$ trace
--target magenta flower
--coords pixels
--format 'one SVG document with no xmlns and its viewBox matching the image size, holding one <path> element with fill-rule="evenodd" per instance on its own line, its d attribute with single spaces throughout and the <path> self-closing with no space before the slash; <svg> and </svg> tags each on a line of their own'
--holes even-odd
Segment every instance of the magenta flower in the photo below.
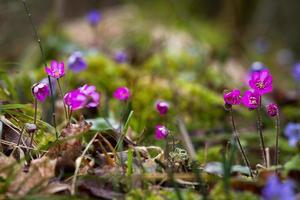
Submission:
<svg viewBox="0 0 300 200">
<path fill-rule="evenodd" d="M 47 84 L 42 83 L 38 83 L 32 86 L 32 92 L 35 98 L 39 101 L 44 102 L 47 97 L 48 96 L 50 95 L 49 88 Z"/>
<path fill-rule="evenodd" d="M 160 115 L 164 115 L 168 112 L 169 108 L 169 103 L 168 103 L 164 101 L 159 101 L 157 102 L 156 103 L 156 110 L 158 111 Z"/>
<path fill-rule="evenodd" d="M 241 103 L 241 99 L 240 90 L 236 89 L 231 90 L 233 91 L 225 92 L 223 96 L 225 104 L 230 105 L 239 105 Z"/>
<path fill-rule="evenodd" d="M 45 69 L 46 73 L 50 76 L 57 79 L 60 78 L 65 75 L 64 64 L 64 62 L 59 62 L 55 60 L 52 60 L 50 64 L 50 67 L 47 67 L 46 65 Z"/>
<path fill-rule="evenodd" d="M 86 104 L 88 100 L 86 95 L 78 89 L 75 89 L 65 94 L 64 99 L 65 104 L 69 106 L 72 111 L 74 111 L 82 108 L 85 107 Z"/>
<path fill-rule="evenodd" d="M 163 139 L 167 137 L 169 133 L 169 131 L 165 126 L 161 125 L 157 125 L 155 128 L 155 137 L 158 141 L 159 140 Z"/>
<path fill-rule="evenodd" d="M 268 69 L 264 69 L 260 71 L 255 71 L 251 74 L 251 78 L 249 81 L 249 86 L 256 91 L 261 95 L 268 93 L 272 91 L 272 75 L 270 74 Z"/>
<path fill-rule="evenodd" d="M 129 96 L 130 98 L 130 92 L 128 88 L 126 87 L 120 87 L 116 89 L 113 95 L 114 97 L 115 98 L 121 101 L 125 101 L 128 100 Z"/>
<path fill-rule="evenodd" d="M 91 107 L 97 107 L 99 104 L 100 99 L 100 95 L 97 91 L 96 93 L 96 87 L 92 85 L 90 86 L 89 87 L 86 83 L 85 85 L 79 88 L 79 91 L 83 93 L 87 97 L 88 101 L 86 105 L 86 107 L 90 108 Z"/>
<path fill-rule="evenodd" d="M 246 92 L 245 90 L 244 96 L 242 98 L 242 102 L 244 106 L 250 109 L 256 109 L 259 105 L 261 96 L 260 98 L 260 96 L 258 92 L 257 91 L 253 91 L 247 90 Z"/>
<path fill-rule="evenodd" d="M 270 117 L 274 117 L 278 115 L 279 110 L 277 105 L 275 103 L 271 103 L 266 106 L 267 112 Z"/>
</svg>

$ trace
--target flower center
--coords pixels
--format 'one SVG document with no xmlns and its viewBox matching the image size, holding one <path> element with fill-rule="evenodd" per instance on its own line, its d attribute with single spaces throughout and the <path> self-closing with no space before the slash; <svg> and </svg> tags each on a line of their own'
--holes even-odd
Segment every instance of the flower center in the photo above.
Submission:
<svg viewBox="0 0 300 200">
<path fill-rule="evenodd" d="M 258 104 L 257 103 L 257 99 L 254 97 L 250 97 L 249 99 L 251 104 L 254 105 Z"/>
<path fill-rule="evenodd" d="M 55 73 L 54 73 L 57 78 L 60 74 L 59 71 L 55 71 Z"/>
<path fill-rule="evenodd" d="M 260 89 L 261 89 L 265 88 L 265 84 L 262 82 L 260 81 L 256 83 L 256 87 Z"/>
</svg>

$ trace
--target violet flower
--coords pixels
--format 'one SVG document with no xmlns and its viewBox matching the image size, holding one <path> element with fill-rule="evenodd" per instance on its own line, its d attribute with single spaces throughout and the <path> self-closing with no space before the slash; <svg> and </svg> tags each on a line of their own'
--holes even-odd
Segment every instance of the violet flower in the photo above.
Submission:
<svg viewBox="0 0 300 200">
<path fill-rule="evenodd" d="M 118 63 L 123 63 L 127 62 L 128 58 L 127 54 L 126 53 L 122 51 L 117 51 L 119 52 L 116 52 L 114 56 L 114 60 Z"/>
<path fill-rule="evenodd" d="M 86 104 L 87 100 L 87 96 L 78 89 L 75 89 L 65 94 L 64 99 L 65 104 L 69 106 L 72 111 L 79 110 L 77 109 L 82 109 Z"/>
<path fill-rule="evenodd" d="M 128 100 L 128 99 L 130 96 L 130 92 L 128 88 L 123 86 L 124 87 L 120 87 L 116 89 L 113 95 L 117 100 L 124 101 Z"/>
<path fill-rule="evenodd" d="M 87 20 L 91 26 L 95 26 L 98 25 L 99 21 L 100 23 L 101 18 L 101 14 L 100 12 L 96 10 L 94 10 L 90 11 L 87 15 Z"/>
<path fill-rule="evenodd" d="M 225 92 L 223 96 L 223 97 L 225 104 L 230 105 L 239 105 L 241 103 L 241 99 L 240 90 L 236 89 L 231 90 L 233 91 Z"/>
<path fill-rule="evenodd" d="M 250 109 L 256 109 L 259 105 L 261 96 L 260 98 L 260 96 L 258 92 L 256 91 L 247 90 L 246 92 L 245 90 L 244 96 L 242 98 L 242 102 L 244 106 Z"/>
<path fill-rule="evenodd" d="M 76 73 L 77 73 L 86 69 L 87 68 L 87 64 L 83 57 L 82 53 L 78 51 L 76 51 L 72 53 L 68 59 L 68 65 L 69 69 Z"/>
<path fill-rule="evenodd" d="M 266 106 L 267 112 L 270 117 L 274 117 L 278 115 L 279 110 L 277 105 L 275 103 L 271 103 Z"/>
<path fill-rule="evenodd" d="M 53 94 L 57 93 L 56 92 L 56 86 L 57 82 L 55 78 L 51 77 L 50 78 L 50 79 L 52 87 Z M 49 86 L 49 90 L 50 88 L 50 86 L 48 77 L 46 77 L 39 82 L 42 83 L 43 83 Z"/>
<path fill-rule="evenodd" d="M 50 76 L 57 79 L 60 78 L 65 75 L 64 64 L 64 62 L 59 62 L 55 60 L 52 60 L 50 64 L 50 67 L 47 67 L 46 65 L 45 69 L 46 73 Z"/>
<path fill-rule="evenodd" d="M 284 134 L 288 139 L 289 145 L 293 147 L 295 147 L 300 140 L 300 123 L 290 123 L 292 122 L 288 123 L 284 130 Z"/>
<path fill-rule="evenodd" d="M 155 137 L 158 141 L 159 140 L 163 139 L 167 137 L 169 133 L 169 131 L 165 126 L 161 125 L 157 125 L 155 128 Z"/>
<path fill-rule="evenodd" d="M 79 88 L 79 91 L 83 93 L 88 99 L 88 103 L 87 101 L 86 107 L 90 108 L 93 107 L 97 107 L 99 105 L 100 99 L 100 95 L 97 91 L 96 93 L 96 87 L 92 85 L 90 86 L 89 87 L 86 83 L 85 85 Z"/>
<path fill-rule="evenodd" d="M 35 98 L 39 101 L 44 102 L 46 99 L 48 95 L 49 97 L 50 93 L 49 88 L 47 84 L 42 83 L 38 83 L 32 86 L 32 92 Z"/>
<path fill-rule="evenodd" d="M 258 71 L 258 72 L 256 71 L 251 74 L 251 78 L 249 81 L 249 86 L 256 91 L 261 95 L 268 93 L 272 91 L 272 75 L 270 74 L 268 69 L 263 69 L 265 70 Z"/>
<path fill-rule="evenodd" d="M 156 109 L 159 113 L 160 115 L 164 115 L 168 112 L 169 108 L 169 103 L 164 101 L 160 101 L 156 102 Z"/>
<path fill-rule="evenodd" d="M 289 181 L 283 182 L 282 183 L 276 175 L 273 175 L 268 178 L 267 182 L 262 191 L 262 196 L 264 200 L 295 200 L 294 186 L 293 182 Z"/>
<path fill-rule="evenodd" d="M 300 62 L 297 63 L 293 66 L 292 73 L 293 76 L 296 81 L 300 82 Z"/>
</svg>

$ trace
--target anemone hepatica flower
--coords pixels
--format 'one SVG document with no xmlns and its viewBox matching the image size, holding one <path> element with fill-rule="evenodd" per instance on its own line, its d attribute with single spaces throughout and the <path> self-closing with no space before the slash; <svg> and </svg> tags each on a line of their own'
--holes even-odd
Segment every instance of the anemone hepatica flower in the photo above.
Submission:
<svg viewBox="0 0 300 200">
<path fill-rule="evenodd" d="M 87 21 L 91 24 L 89 25 L 95 26 L 100 22 L 101 18 L 101 14 L 100 12 L 96 10 L 94 10 L 90 11 L 87 15 Z"/>
<path fill-rule="evenodd" d="M 127 62 L 128 58 L 127 54 L 123 51 L 120 51 L 116 52 L 114 56 L 114 60 L 119 63 L 123 63 Z"/>
<path fill-rule="evenodd" d="M 65 104 L 69 106 L 72 111 L 74 111 L 83 108 L 86 104 L 88 100 L 86 95 L 78 89 L 75 89 L 65 94 L 64 99 Z"/>
<path fill-rule="evenodd" d="M 157 101 L 156 104 L 156 109 L 159 113 L 160 115 L 164 115 L 168 112 L 169 108 L 169 103 L 164 101 Z"/>
<path fill-rule="evenodd" d="M 250 68 L 250 72 L 256 72 L 254 71 L 258 72 L 266 68 L 264 64 L 263 63 L 259 61 L 256 61 L 252 63 Z"/>
<path fill-rule="evenodd" d="M 237 105 L 241 103 L 241 99 L 240 90 L 236 89 L 231 90 L 233 91 L 225 92 L 223 96 L 223 97 L 225 104 L 230 105 Z"/>
<path fill-rule="evenodd" d="M 298 145 L 297 144 L 300 140 L 300 123 L 288 123 L 284 130 L 284 134 L 288 139 L 289 145 L 294 147 L 294 146 Z"/>
<path fill-rule="evenodd" d="M 74 52 L 73 52 L 68 59 L 68 65 L 69 69 L 76 73 L 86 69 L 87 68 L 87 64 L 83 57 L 82 53 L 78 51 Z"/>
<path fill-rule="evenodd" d="M 50 76 L 57 79 L 60 78 L 65 75 L 64 62 L 59 62 L 55 60 L 52 60 L 50 63 L 50 67 L 47 67 L 46 65 L 45 69 L 46 73 Z"/>
<path fill-rule="evenodd" d="M 292 73 L 293 76 L 296 81 L 300 82 L 300 62 L 297 63 L 293 66 Z"/>
<path fill-rule="evenodd" d="M 38 83 L 34 85 L 33 84 L 32 91 L 32 92 L 35 98 L 39 101 L 44 102 L 47 97 L 48 96 L 50 95 L 49 88 L 47 84 L 42 83 Z"/>
<path fill-rule="evenodd" d="M 266 106 L 267 112 L 270 117 L 274 117 L 278 115 L 279 110 L 277 105 L 275 103 L 271 103 Z"/>
<path fill-rule="evenodd" d="M 157 125 L 155 128 L 155 137 L 158 141 L 159 140 L 163 139 L 167 137 L 169 133 L 169 131 L 165 126 L 161 125 Z"/>
<path fill-rule="evenodd" d="M 128 88 L 126 87 L 120 87 L 116 89 L 113 95 L 114 97 L 115 98 L 121 101 L 125 101 L 128 100 L 129 96 L 130 98 L 130 92 Z"/>
<path fill-rule="evenodd" d="M 267 182 L 262 191 L 262 196 L 264 200 L 295 200 L 294 186 L 293 182 L 289 181 L 283 182 L 282 183 L 276 175 L 273 175 L 268 178 Z"/>
<path fill-rule="evenodd" d="M 53 93 L 55 94 L 56 92 L 56 86 L 57 82 L 55 78 L 51 77 L 50 78 L 51 84 Z M 50 86 L 48 77 L 46 77 L 39 82 L 42 83 L 43 83 L 49 86 L 49 90 L 50 88 Z"/>
<path fill-rule="evenodd" d="M 250 109 L 256 109 L 259 105 L 261 96 L 260 98 L 260 96 L 258 92 L 256 91 L 247 90 L 246 92 L 245 90 L 244 96 L 242 98 L 242 102 L 244 106 Z"/>
<path fill-rule="evenodd" d="M 251 78 L 249 81 L 249 86 L 256 91 L 261 95 L 268 93 L 272 91 L 272 75 L 270 74 L 268 69 L 264 69 L 258 72 L 256 71 L 251 74 Z"/>
<path fill-rule="evenodd" d="M 89 87 L 86 83 L 85 85 L 79 88 L 79 92 L 80 90 L 88 99 L 88 103 L 87 101 L 86 107 L 90 108 L 91 107 L 97 107 L 99 104 L 100 98 L 100 94 L 96 91 L 96 87 L 92 85 L 90 86 Z"/>
</svg>

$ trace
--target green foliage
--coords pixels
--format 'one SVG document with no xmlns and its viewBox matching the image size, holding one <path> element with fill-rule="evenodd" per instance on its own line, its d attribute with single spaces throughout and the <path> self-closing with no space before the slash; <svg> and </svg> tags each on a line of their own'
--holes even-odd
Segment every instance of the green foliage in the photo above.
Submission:
<svg viewBox="0 0 300 200">
<path fill-rule="evenodd" d="M 235 200 L 239 199 L 246 200 L 259 200 L 260 198 L 254 194 L 246 191 L 242 192 L 234 191 L 229 191 L 229 195 L 227 191 L 226 193 L 225 190 L 224 186 L 222 182 L 219 182 L 213 189 L 210 194 L 210 199 L 215 200 L 213 199 L 224 200 Z"/>
<path fill-rule="evenodd" d="M 151 189 L 153 190 L 146 190 L 137 189 L 130 191 L 126 196 L 126 200 L 158 200 L 173 199 L 177 199 L 177 197 L 175 193 L 172 189 L 168 190 L 157 190 Z M 183 197 L 183 200 L 189 200 L 200 199 L 200 196 L 192 191 L 193 190 L 181 190 L 181 193 Z"/>
</svg>

